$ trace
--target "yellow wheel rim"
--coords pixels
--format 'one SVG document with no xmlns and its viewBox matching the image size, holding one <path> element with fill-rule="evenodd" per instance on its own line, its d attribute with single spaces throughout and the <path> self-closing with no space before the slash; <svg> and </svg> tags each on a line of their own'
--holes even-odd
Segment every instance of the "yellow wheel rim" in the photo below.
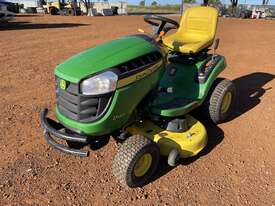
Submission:
<svg viewBox="0 0 275 206">
<path fill-rule="evenodd" d="M 228 110 L 231 104 L 232 98 L 232 94 L 231 92 L 227 92 L 224 96 L 222 103 L 221 112 L 222 113 L 226 113 Z"/>
<path fill-rule="evenodd" d="M 151 154 L 147 153 L 143 155 L 137 162 L 134 167 L 134 175 L 138 177 L 140 177 L 146 174 L 146 173 L 149 169 L 152 163 L 152 158 Z"/>
</svg>

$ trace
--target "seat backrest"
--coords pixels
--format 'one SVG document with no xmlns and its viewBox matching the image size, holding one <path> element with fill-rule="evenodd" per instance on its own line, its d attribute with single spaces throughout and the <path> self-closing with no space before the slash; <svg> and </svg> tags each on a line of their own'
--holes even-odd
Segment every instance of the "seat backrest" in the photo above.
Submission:
<svg viewBox="0 0 275 206">
<path fill-rule="evenodd" d="M 177 30 L 181 35 L 188 36 L 201 36 L 205 37 L 210 40 L 214 41 L 216 30 L 218 18 L 218 10 L 212 7 L 198 6 L 196 6 L 186 9 L 181 19 L 180 26 L 181 27 Z"/>
</svg>

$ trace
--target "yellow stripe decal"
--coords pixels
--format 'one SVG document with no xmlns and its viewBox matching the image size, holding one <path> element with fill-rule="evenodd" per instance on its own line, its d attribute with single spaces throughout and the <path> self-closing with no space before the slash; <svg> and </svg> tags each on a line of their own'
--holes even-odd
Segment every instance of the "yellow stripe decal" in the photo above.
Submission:
<svg viewBox="0 0 275 206">
<path fill-rule="evenodd" d="M 148 68 L 143 71 L 128 77 L 120 80 L 118 81 L 117 88 L 120 88 L 125 86 L 138 80 L 142 79 L 151 74 L 159 68 L 163 62 L 162 61 L 161 59 L 159 62 Z"/>
</svg>

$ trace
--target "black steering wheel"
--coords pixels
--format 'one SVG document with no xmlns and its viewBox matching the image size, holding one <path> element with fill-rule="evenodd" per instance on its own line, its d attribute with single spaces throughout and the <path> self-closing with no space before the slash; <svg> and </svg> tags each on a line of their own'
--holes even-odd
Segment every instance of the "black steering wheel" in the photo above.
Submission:
<svg viewBox="0 0 275 206">
<path fill-rule="evenodd" d="M 166 34 L 169 30 L 173 29 L 177 29 L 179 28 L 179 24 L 178 22 L 168 18 L 162 16 L 154 15 L 145 15 L 144 17 L 144 21 L 154 26 L 158 27 L 157 32 L 157 34 L 160 34 L 161 31 L 164 31 Z M 164 26 L 168 23 L 172 25 L 170 26 Z"/>
</svg>

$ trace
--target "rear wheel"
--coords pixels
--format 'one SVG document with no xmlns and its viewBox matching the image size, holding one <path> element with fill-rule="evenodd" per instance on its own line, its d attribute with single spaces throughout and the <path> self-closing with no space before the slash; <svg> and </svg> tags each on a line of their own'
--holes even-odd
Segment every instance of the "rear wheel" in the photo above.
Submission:
<svg viewBox="0 0 275 206">
<path fill-rule="evenodd" d="M 52 9 L 51 7 L 49 13 L 52 15 L 57 15 L 58 14 L 58 10 L 57 9 L 53 7 Z"/>
<path fill-rule="evenodd" d="M 69 16 L 73 16 L 74 14 L 74 13 L 73 9 L 66 9 L 66 15 Z"/>
<path fill-rule="evenodd" d="M 232 113 L 236 95 L 236 89 L 232 81 L 226 79 L 218 78 L 214 83 L 205 101 L 202 106 L 203 112 L 205 112 L 215 124 L 218 124 L 223 122 L 230 117 Z"/>
<path fill-rule="evenodd" d="M 142 186 L 147 183 L 154 173 L 157 168 L 160 156 L 160 153 L 158 145 L 152 141 L 140 135 L 133 135 L 126 140 L 119 148 L 118 152 L 114 158 L 113 163 L 113 174 L 122 184 L 126 184 L 130 187 L 138 187 Z"/>
</svg>

